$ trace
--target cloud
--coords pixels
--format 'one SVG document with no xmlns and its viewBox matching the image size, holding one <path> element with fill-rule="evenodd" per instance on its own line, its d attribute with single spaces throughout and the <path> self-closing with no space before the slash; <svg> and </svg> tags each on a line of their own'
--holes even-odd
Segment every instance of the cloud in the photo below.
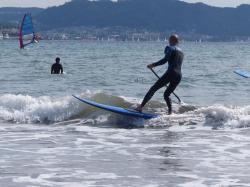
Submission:
<svg viewBox="0 0 250 187">
<path fill-rule="evenodd" d="M 198 2 L 202 2 L 210 5 L 224 7 L 235 7 L 240 5 L 241 4 L 250 4 L 250 0 L 181 0 L 183 1 L 193 3 Z"/>
<path fill-rule="evenodd" d="M 0 0 L 0 7 L 40 7 L 44 8 L 52 6 L 61 5 L 71 0 Z"/>
</svg>

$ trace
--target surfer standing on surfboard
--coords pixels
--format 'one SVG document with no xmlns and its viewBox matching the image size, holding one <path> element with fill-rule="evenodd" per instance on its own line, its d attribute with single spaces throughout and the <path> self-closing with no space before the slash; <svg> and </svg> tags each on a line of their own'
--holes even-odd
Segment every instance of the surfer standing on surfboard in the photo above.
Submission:
<svg viewBox="0 0 250 187">
<path fill-rule="evenodd" d="M 150 70 L 151 69 L 157 66 L 162 65 L 168 62 L 168 67 L 167 71 L 163 74 L 163 76 L 159 78 L 157 82 L 153 85 L 145 96 L 142 102 L 136 109 L 137 111 L 142 112 L 143 108 L 150 99 L 152 98 L 156 91 L 165 86 L 169 84 L 165 92 L 164 93 L 164 98 L 167 104 L 168 108 L 168 115 L 172 114 L 172 103 L 170 98 L 171 92 L 172 94 L 180 82 L 182 77 L 181 68 L 184 56 L 184 55 L 181 49 L 177 46 L 179 42 L 179 38 L 178 35 L 174 34 L 169 37 L 169 44 L 165 49 L 165 57 L 159 61 L 155 63 L 150 64 L 147 66 Z"/>
</svg>

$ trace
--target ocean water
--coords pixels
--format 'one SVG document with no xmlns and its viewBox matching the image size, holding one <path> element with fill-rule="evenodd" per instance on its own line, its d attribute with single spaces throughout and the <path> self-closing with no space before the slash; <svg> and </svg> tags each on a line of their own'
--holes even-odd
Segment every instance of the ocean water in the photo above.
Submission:
<svg viewBox="0 0 250 187">
<path fill-rule="evenodd" d="M 182 105 L 174 104 L 175 114 L 170 116 L 166 115 L 166 106 L 163 99 L 164 88 L 159 91 L 144 110 L 161 114 L 158 118 L 150 120 L 135 119 L 99 110 L 81 103 L 71 96 L 73 94 L 108 104 L 131 108 L 136 106 L 156 79 L 152 73 L 146 68 L 147 64 L 157 61 L 162 57 L 165 46 L 165 42 L 107 42 L 79 41 L 42 41 L 37 45 L 32 45 L 23 50 L 18 50 L 18 41 L 2 40 L 0 46 L 0 186 L 7 187 L 117 187 L 166 187 L 203 187 L 210 186 L 223 187 L 250 186 L 250 101 L 249 97 L 250 85 L 250 80 L 237 76 L 232 71 L 236 69 L 250 71 L 250 43 L 244 42 L 220 43 L 203 43 L 184 42 L 180 45 L 185 54 L 185 60 L 183 66 L 183 80 L 175 92 L 183 101 Z M 57 56 L 61 57 L 65 72 L 63 75 L 50 75 L 50 67 Z M 166 66 L 156 67 L 157 74 L 161 75 L 166 70 Z"/>
</svg>

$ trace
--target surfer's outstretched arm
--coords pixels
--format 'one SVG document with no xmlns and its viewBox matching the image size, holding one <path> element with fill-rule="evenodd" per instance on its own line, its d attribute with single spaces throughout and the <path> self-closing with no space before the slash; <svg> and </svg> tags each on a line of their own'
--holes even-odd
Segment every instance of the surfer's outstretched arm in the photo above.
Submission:
<svg viewBox="0 0 250 187">
<path fill-rule="evenodd" d="M 152 64 L 153 66 L 154 67 L 162 65 L 163 65 L 169 60 L 165 57 L 163 58 L 157 62 Z"/>
<path fill-rule="evenodd" d="M 163 65 L 169 61 L 169 58 L 170 60 L 172 55 L 173 49 L 170 47 L 168 45 L 165 49 L 164 54 L 165 52 L 165 57 L 158 61 L 158 62 L 148 65 L 148 68 L 152 69 L 154 67 L 158 66 Z"/>
<path fill-rule="evenodd" d="M 166 57 L 163 58 L 159 61 L 155 63 L 149 64 L 147 67 L 150 69 L 155 68 L 153 67 L 159 66 L 164 64 L 168 61 Z"/>
</svg>

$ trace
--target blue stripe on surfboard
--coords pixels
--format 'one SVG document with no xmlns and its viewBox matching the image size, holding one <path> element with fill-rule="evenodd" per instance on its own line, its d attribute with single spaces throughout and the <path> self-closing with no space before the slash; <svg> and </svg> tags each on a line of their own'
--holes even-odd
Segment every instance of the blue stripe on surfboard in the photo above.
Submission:
<svg viewBox="0 0 250 187">
<path fill-rule="evenodd" d="M 234 73 L 241 76 L 245 78 L 250 78 L 250 74 L 249 73 L 238 70 L 235 70 Z"/>
<path fill-rule="evenodd" d="M 86 104 L 105 110 L 115 113 L 128 116 L 141 118 L 146 119 L 150 119 L 158 117 L 159 116 L 155 114 L 143 113 L 131 110 L 119 107 L 107 105 L 95 102 L 90 100 L 78 98 L 77 96 L 73 95 L 71 95 L 75 98 Z"/>
</svg>

